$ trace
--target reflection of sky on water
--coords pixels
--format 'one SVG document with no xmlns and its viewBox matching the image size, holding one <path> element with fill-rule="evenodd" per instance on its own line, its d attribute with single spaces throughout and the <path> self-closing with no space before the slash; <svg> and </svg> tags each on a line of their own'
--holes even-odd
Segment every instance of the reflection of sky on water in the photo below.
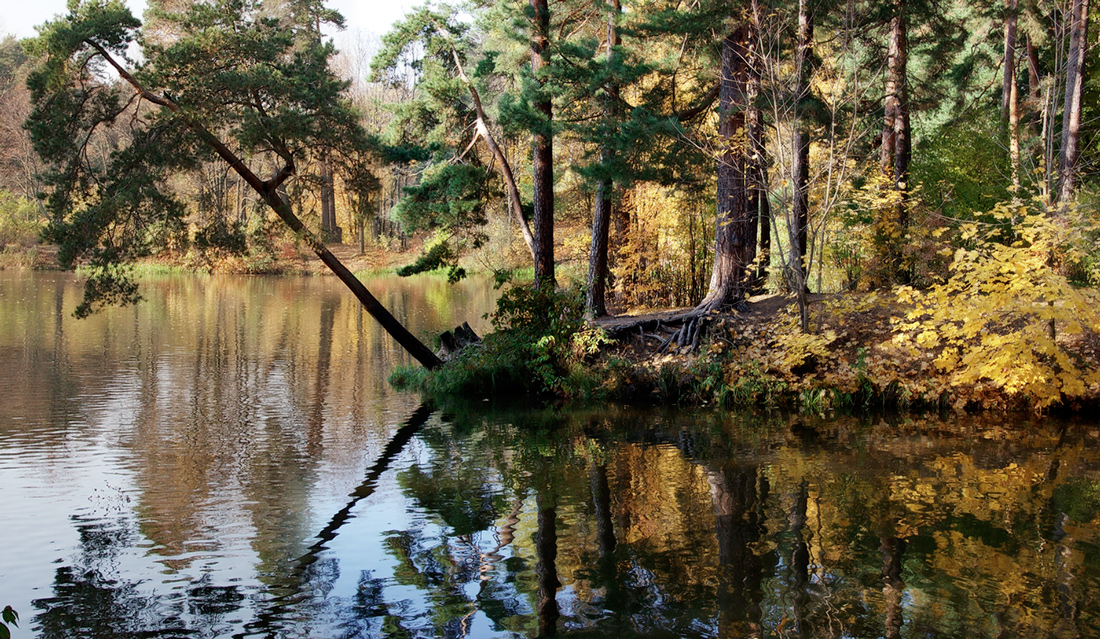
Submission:
<svg viewBox="0 0 1100 639">
<path fill-rule="evenodd" d="M 383 376 L 401 357 L 326 280 L 167 278 L 151 290 L 148 303 L 78 323 L 64 316 L 78 292 L 64 277 L 0 275 L 0 361 L 0 475 L 5 524 L 0 530 L 0 604 L 12 604 L 38 636 L 303 636 L 534 636 L 546 622 L 565 635 L 619 632 L 632 636 L 884 636 L 1099 636 L 1100 446 L 1095 428 L 1060 432 L 1049 422 L 982 433 L 966 421 L 950 423 L 966 436 L 946 440 L 914 419 L 826 422 L 811 443 L 793 434 L 787 417 L 602 408 L 586 412 L 495 412 L 480 404 L 446 418 L 387 388 Z M 471 304 L 491 304 L 491 293 L 390 288 L 380 281 L 376 288 L 427 306 L 414 328 L 426 335 L 472 317 Z M 462 315 L 446 315 L 446 294 L 458 295 Z M 546 607 L 545 575 L 560 582 Z"/>
<path fill-rule="evenodd" d="M 16 274 L 0 273 L 0 367 L 8 371 L 0 384 L 0 484 L 4 493 L 4 525 L 0 537 L 6 556 L 0 563 L 0 601 L 19 609 L 26 629 L 36 612 L 32 599 L 48 606 L 66 566 L 123 587 L 128 597 L 167 601 L 209 597 L 224 585 L 250 595 L 234 604 L 238 626 L 256 615 L 247 612 L 272 578 L 268 571 L 300 552 L 362 478 L 362 469 L 377 455 L 389 429 L 407 415 L 413 398 L 397 396 L 386 387 L 383 373 L 403 358 L 328 278 L 154 278 L 144 287 L 149 302 L 78 321 L 68 316 L 80 293 L 74 277 L 62 274 Z M 418 290 L 437 288 L 433 302 L 479 309 L 475 323 L 491 303 L 493 293 L 466 300 L 471 286 L 452 288 L 430 281 L 392 283 L 381 280 L 383 299 L 422 299 Z M 449 309 L 427 306 L 411 314 L 412 329 L 427 335 L 457 323 Z M 332 380 L 315 403 L 319 353 L 324 353 Z M 218 609 L 200 601 L 177 612 L 185 618 Z M 308 445 L 301 431 L 311 421 L 325 426 Z M 385 555 L 373 552 L 365 569 L 385 569 Z M 316 317 L 317 299 L 332 300 L 328 317 Z M 399 503 L 387 526 L 408 525 Z M 102 557 L 79 556 L 92 543 L 118 546 L 95 549 Z M 316 455 L 302 457 L 306 446 L 318 446 Z M 392 485 L 375 499 L 397 495 Z M 342 591 L 355 593 L 355 577 Z"/>
</svg>

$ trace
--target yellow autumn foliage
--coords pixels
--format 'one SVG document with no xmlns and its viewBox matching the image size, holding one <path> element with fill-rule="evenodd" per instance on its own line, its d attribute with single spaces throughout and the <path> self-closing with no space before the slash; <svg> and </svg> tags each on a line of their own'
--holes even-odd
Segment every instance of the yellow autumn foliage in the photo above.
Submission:
<svg viewBox="0 0 1100 639">
<path fill-rule="evenodd" d="M 921 292 L 905 287 L 898 290 L 898 300 L 910 308 L 897 324 L 893 344 L 921 357 L 931 357 L 937 370 L 954 386 L 990 384 L 1011 396 L 1024 396 L 1040 410 L 1058 402 L 1096 392 L 1100 376 L 1094 351 L 1080 347 L 1082 339 L 1100 334 L 1100 298 L 1094 290 L 1074 287 L 1054 265 L 1072 249 L 1070 225 L 1062 218 L 1003 203 L 992 212 L 993 218 L 1006 222 L 1006 226 L 968 224 L 959 231 L 966 248 L 956 249 L 948 279 Z M 1003 231 L 1010 222 L 1015 235 L 1012 242 L 997 241 L 993 234 Z"/>
</svg>

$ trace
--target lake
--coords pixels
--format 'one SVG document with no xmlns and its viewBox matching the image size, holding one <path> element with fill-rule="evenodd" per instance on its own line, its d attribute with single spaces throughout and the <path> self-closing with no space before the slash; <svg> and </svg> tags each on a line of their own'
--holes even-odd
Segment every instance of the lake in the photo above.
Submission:
<svg viewBox="0 0 1100 639">
<path fill-rule="evenodd" d="M 21 614 L 14 637 L 908 637 L 1100 637 L 1100 421 L 943 416 L 838 418 L 609 405 L 564 411 L 471 399 L 445 415 L 387 387 L 388 372 L 408 359 L 331 277 L 160 276 L 143 279 L 144 303 L 79 320 L 70 317 L 82 290 L 70 273 L 0 272 L 0 551 L 0 602 Z M 483 334 L 496 292 L 482 279 L 449 286 L 442 279 L 378 277 L 365 283 L 416 335 L 427 338 L 466 320 Z"/>
</svg>

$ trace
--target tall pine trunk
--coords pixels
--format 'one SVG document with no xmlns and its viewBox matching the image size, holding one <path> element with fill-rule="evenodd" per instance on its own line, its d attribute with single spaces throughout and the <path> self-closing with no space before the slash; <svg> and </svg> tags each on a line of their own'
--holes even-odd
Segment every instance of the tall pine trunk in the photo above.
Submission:
<svg viewBox="0 0 1100 639">
<path fill-rule="evenodd" d="M 880 220 L 879 240 L 882 245 L 881 256 L 883 260 L 884 274 L 898 282 L 905 283 L 909 282 L 909 269 L 904 257 L 904 245 L 909 223 L 908 214 L 908 179 L 910 156 L 910 123 L 907 84 L 907 33 L 906 0 L 894 0 L 894 15 L 891 21 L 888 55 L 888 74 L 887 78 L 881 153 L 881 169 L 889 184 L 889 204 L 884 208 L 883 215 L 886 219 Z"/>
<path fill-rule="evenodd" d="M 771 210 L 769 197 L 767 165 L 768 159 L 765 137 L 763 111 L 757 103 L 761 94 L 761 76 L 759 65 L 754 65 L 750 68 L 749 93 L 752 103 L 748 112 L 750 144 L 750 189 L 749 206 L 750 224 L 757 233 L 755 241 L 759 242 L 756 271 L 751 277 L 751 290 L 757 291 L 763 288 L 766 283 L 770 259 L 771 241 Z"/>
<path fill-rule="evenodd" d="M 1004 67 L 1002 87 L 1002 116 L 1008 123 L 1012 187 L 1014 195 L 1018 197 L 1021 184 L 1020 179 L 1020 159 L 1019 126 L 1017 67 L 1017 14 L 1018 0 L 1007 0 L 1004 24 L 1005 37 L 1004 50 Z"/>
<path fill-rule="evenodd" d="M 330 243 L 342 243 L 342 230 L 337 224 L 335 206 L 335 185 L 329 153 L 325 151 L 320 158 L 320 179 L 321 231 L 322 241 Z"/>
<path fill-rule="evenodd" d="M 540 91 L 533 106 L 543 116 L 533 133 L 533 192 L 535 259 L 535 286 L 555 285 L 554 262 L 554 219 L 552 107 L 550 98 L 544 89 L 545 79 L 539 77 L 549 63 L 549 35 L 550 25 L 548 0 L 529 0 L 534 13 L 531 43 L 532 72 Z"/>
<path fill-rule="evenodd" d="M 811 57 L 813 52 L 813 13 L 808 0 L 799 0 L 798 27 L 798 42 L 795 64 L 796 81 L 795 94 L 795 125 L 793 129 L 792 150 L 793 160 L 792 173 L 794 188 L 793 210 L 789 226 L 789 240 L 788 277 L 790 288 L 802 297 L 807 289 L 807 267 L 806 263 L 809 214 L 809 164 L 810 128 L 805 106 L 810 90 Z"/>
<path fill-rule="evenodd" d="M 594 205 L 588 276 L 588 288 L 586 300 L 586 316 L 593 318 L 606 315 L 606 286 L 608 274 L 608 246 L 612 206 L 614 196 L 612 180 L 608 176 L 609 165 L 614 158 L 614 148 L 606 141 L 601 145 L 600 158 L 603 173 L 598 182 Z M 615 47 L 621 43 L 618 32 L 617 22 L 621 9 L 621 0 L 608 0 L 607 35 L 607 46 L 606 59 L 609 67 L 613 67 L 616 54 Z M 603 135 L 608 136 L 618 114 L 619 85 L 612 79 L 606 86 L 604 117 L 607 128 Z"/>
<path fill-rule="evenodd" d="M 719 97 L 720 113 L 719 136 L 723 149 L 717 165 L 716 216 L 716 236 L 712 273 L 707 295 L 697 307 L 700 312 L 729 308 L 740 304 L 747 290 L 746 271 L 755 254 L 755 244 L 750 241 L 750 221 L 757 221 L 748 208 L 749 182 L 747 174 L 747 149 L 746 120 L 749 68 L 754 56 L 751 24 L 742 24 L 724 38 L 721 48 L 721 71 Z"/>
<path fill-rule="evenodd" d="M 1018 0 L 1006 0 L 1004 23 L 1004 62 L 1002 86 L 1002 102 L 1001 106 L 1002 118 L 1007 120 L 1009 116 L 1011 87 L 1016 83 L 1015 62 L 1015 57 L 1017 34 L 1017 14 Z"/>
<path fill-rule="evenodd" d="M 1059 185 L 1057 196 L 1062 204 L 1069 204 L 1076 188 L 1077 174 L 1079 168 L 1082 96 L 1084 76 L 1084 60 L 1087 47 L 1089 0 L 1073 0 L 1068 20 L 1068 26 L 1070 37 L 1066 76 L 1066 88 L 1064 101 L 1061 148 L 1059 159 Z"/>
</svg>

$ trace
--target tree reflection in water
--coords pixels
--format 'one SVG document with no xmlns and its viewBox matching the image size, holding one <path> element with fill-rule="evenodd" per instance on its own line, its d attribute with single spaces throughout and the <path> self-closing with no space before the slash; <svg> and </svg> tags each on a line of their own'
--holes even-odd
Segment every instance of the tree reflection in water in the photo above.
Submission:
<svg viewBox="0 0 1100 639">
<path fill-rule="evenodd" d="M 767 498 L 768 484 L 766 478 L 758 477 L 757 468 L 735 465 L 707 473 L 707 480 L 710 486 L 715 515 L 718 551 L 719 587 L 717 603 L 719 609 L 718 636 L 758 637 L 763 635 L 761 613 L 762 594 L 761 587 L 763 568 L 761 559 L 753 549 L 763 535 L 763 504 Z"/>
<path fill-rule="evenodd" d="M 240 610 L 244 597 L 234 586 L 216 586 L 199 581 L 180 591 L 166 595 L 149 590 L 140 580 L 123 577 L 118 558 L 137 538 L 132 524 L 123 517 L 116 520 L 105 519 L 85 520 L 73 518 L 79 533 L 81 552 L 74 564 L 59 567 L 54 574 L 53 597 L 36 600 L 33 605 L 40 611 L 34 619 L 38 636 L 47 639 L 69 639 L 75 637 L 175 637 L 214 636 L 229 629 L 224 620 Z"/>
<path fill-rule="evenodd" d="M 786 422 L 719 418 L 701 422 L 649 413 L 551 415 L 526 413 L 430 422 L 422 409 L 398 433 L 347 504 L 266 592 L 243 592 L 229 584 L 202 583 L 163 594 L 121 574 L 112 557 L 135 541 L 133 527 L 78 522 L 82 552 L 74 564 L 57 569 L 53 598 L 38 601 L 40 636 L 217 636 L 243 615 L 253 617 L 241 636 L 452 637 L 810 637 L 1099 636 L 1100 463 L 1094 434 L 1061 432 L 1034 424 L 1029 434 L 1002 433 L 1002 441 L 930 437 L 917 425 L 886 427 L 843 422 L 821 425 L 818 442 L 794 439 Z M 391 508 L 407 508 L 410 524 L 373 537 L 359 537 L 361 508 Z M 378 549 L 382 560 L 365 569 L 332 545 L 339 535 Z M 382 503 L 365 502 L 380 482 L 389 482 L 397 495 Z M 351 597 L 332 590 L 341 573 L 359 575 Z M 391 470 L 390 465 L 411 442 L 416 452 L 410 462 Z"/>
</svg>

